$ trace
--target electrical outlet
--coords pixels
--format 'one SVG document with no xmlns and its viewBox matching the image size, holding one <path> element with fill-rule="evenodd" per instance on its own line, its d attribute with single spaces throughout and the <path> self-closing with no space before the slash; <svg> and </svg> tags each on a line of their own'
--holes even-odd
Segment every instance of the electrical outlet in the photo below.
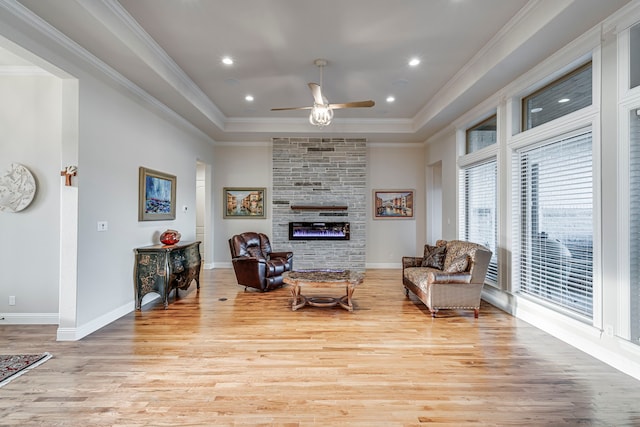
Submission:
<svg viewBox="0 0 640 427">
<path fill-rule="evenodd" d="M 106 221 L 98 221 L 97 224 L 97 231 L 102 232 L 107 231 L 108 229 L 108 222 Z"/>
<path fill-rule="evenodd" d="M 8 303 L 10 306 L 14 306 L 16 303 L 16 301 L 15 296 L 9 296 L 9 300 Z"/>
</svg>

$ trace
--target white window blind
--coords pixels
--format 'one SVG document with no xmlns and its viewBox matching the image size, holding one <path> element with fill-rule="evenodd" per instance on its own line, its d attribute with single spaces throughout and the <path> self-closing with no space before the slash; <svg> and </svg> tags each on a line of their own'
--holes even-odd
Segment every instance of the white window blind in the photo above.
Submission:
<svg viewBox="0 0 640 427">
<path fill-rule="evenodd" d="M 519 285 L 519 292 L 530 295 L 575 313 L 582 317 L 592 318 L 593 306 L 593 195 L 592 138 L 590 131 L 540 146 L 519 150 L 514 158 L 514 171 L 519 178 L 519 186 L 515 187 L 514 204 L 514 235 L 519 236 L 519 244 L 514 254 L 514 267 Z"/>
<path fill-rule="evenodd" d="M 497 246 L 497 162 L 495 158 L 489 161 L 463 168 L 461 172 L 460 211 L 460 235 L 461 239 L 481 244 L 489 248 L 493 252 L 486 276 L 487 282 L 498 283 Z"/>
<path fill-rule="evenodd" d="M 630 247 L 630 258 L 629 262 L 630 270 L 630 275 L 629 279 L 630 285 L 630 326 L 631 340 L 638 345 L 640 338 L 640 118 L 633 109 L 630 114 L 629 184 L 629 207 L 630 229 L 629 241 Z"/>
</svg>

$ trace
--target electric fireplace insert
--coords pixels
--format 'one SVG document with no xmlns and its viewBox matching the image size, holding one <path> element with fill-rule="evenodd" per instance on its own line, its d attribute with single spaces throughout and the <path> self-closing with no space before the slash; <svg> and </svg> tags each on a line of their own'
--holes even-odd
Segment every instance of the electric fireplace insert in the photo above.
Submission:
<svg viewBox="0 0 640 427">
<path fill-rule="evenodd" d="M 289 240 L 350 240 L 349 222 L 289 222 Z"/>
</svg>

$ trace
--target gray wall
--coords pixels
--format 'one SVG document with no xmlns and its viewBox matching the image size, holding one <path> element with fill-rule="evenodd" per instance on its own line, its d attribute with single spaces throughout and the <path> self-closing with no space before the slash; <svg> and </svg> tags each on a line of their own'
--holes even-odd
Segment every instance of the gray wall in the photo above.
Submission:
<svg viewBox="0 0 640 427">
<path fill-rule="evenodd" d="M 61 81 L 53 76 L 42 75 L 26 76 L 0 76 L 0 128 L 4 131 L 0 143 L 0 174 L 4 174 L 11 163 L 20 163 L 30 170 L 36 180 L 37 191 L 33 201 L 26 209 L 16 213 L 0 212 L 0 233 L 3 243 L 0 247 L 0 264 L 5 266 L 0 286 L 0 313 L 4 313 L 6 318 L 14 320 L 29 313 L 29 322 L 58 323 L 58 291 L 60 247 L 59 243 L 60 199 L 59 195 L 61 135 L 60 125 Z M 15 296 L 16 305 L 8 306 L 8 296 Z"/>
<path fill-rule="evenodd" d="M 21 25 L 9 12 L 0 9 L 0 44 L 54 75 L 52 83 L 41 84 L 37 78 L 25 78 L 21 84 L 10 83 L 0 100 L 4 135 L 12 135 L 0 144 L 0 158 L 6 162 L 17 161 L 33 169 L 40 189 L 36 202 L 21 214 L 1 214 L 2 232 L 13 229 L 11 252 L 4 260 L 13 265 L 29 264 L 8 282 L 0 281 L 0 296 L 16 294 L 16 306 L 6 307 L 6 297 L 0 300 L 1 323 L 59 323 L 58 338 L 65 340 L 79 339 L 133 310 L 133 248 L 156 243 L 161 232 L 168 228 L 178 229 L 185 240 L 195 240 L 196 163 L 213 164 L 212 141 L 187 123 L 141 96 L 133 95 L 127 82 L 116 83 L 103 72 L 98 62 L 89 63 L 87 52 L 70 51 L 39 32 Z M 177 215 L 174 221 L 138 222 L 138 169 L 144 166 L 177 176 Z M 78 165 L 78 174 L 70 187 L 65 186 L 59 171 L 69 165 Z M 108 232 L 97 232 L 97 221 L 108 221 Z M 14 119 L 19 107 L 22 120 Z"/>
<path fill-rule="evenodd" d="M 295 253 L 294 264 L 296 269 L 326 268 L 331 269 L 348 269 L 364 271 L 366 250 L 366 142 L 360 139 L 280 138 L 273 140 L 273 209 L 272 242 L 274 247 L 284 250 L 289 250 Z M 288 223 L 295 221 L 326 222 L 334 221 L 350 222 L 350 241 L 324 241 L 318 240 L 290 241 L 288 237 Z M 291 205 L 347 205 L 347 211 L 325 211 L 291 210 Z"/>
<path fill-rule="evenodd" d="M 400 268 L 402 255 L 421 255 L 426 233 L 425 216 L 425 169 L 424 165 L 425 149 L 424 144 L 366 143 L 365 148 L 366 163 L 364 196 L 365 238 L 364 248 L 366 268 Z M 285 212 L 289 210 L 289 199 L 279 200 L 272 194 L 273 159 L 271 142 L 253 144 L 217 143 L 214 149 L 215 162 L 213 167 L 214 217 L 214 268 L 232 268 L 227 240 L 230 236 L 243 231 L 257 231 L 267 233 L 270 237 L 279 227 L 283 233 L 286 226 L 275 214 L 278 204 L 273 205 L 272 200 L 286 203 Z M 266 219 L 223 219 L 222 192 L 223 187 L 247 187 L 267 187 L 267 200 Z M 373 220 L 372 189 L 415 189 L 415 217 L 410 220 L 397 220 L 393 219 Z M 343 196 L 334 197 L 333 193 L 325 196 L 323 200 L 344 204 Z M 354 210 L 351 206 L 347 211 L 349 217 L 335 216 L 336 222 L 347 218 L 353 223 L 351 214 Z M 302 245 L 293 249 L 296 254 L 310 246 Z M 298 204 L 311 204 L 312 198 L 302 199 Z M 332 251 L 334 246 L 345 242 L 328 242 Z M 288 145 L 283 155 L 284 160 L 289 158 Z M 301 268 L 296 255 L 295 268 Z M 282 244 L 288 247 L 289 242 L 282 240 Z M 273 244 L 275 250 L 280 250 L 279 245 Z M 330 217 L 317 215 L 324 220 Z M 301 218 L 300 212 L 296 218 Z"/>
</svg>

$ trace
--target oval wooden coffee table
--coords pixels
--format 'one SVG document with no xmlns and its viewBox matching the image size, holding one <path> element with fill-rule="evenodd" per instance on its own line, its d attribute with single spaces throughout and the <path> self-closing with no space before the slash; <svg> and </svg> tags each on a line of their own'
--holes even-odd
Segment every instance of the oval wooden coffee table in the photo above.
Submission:
<svg viewBox="0 0 640 427">
<path fill-rule="evenodd" d="M 330 307 L 338 305 L 347 310 L 353 312 L 353 306 L 352 297 L 356 286 L 363 282 L 364 274 L 358 272 L 347 270 L 299 270 L 284 273 L 283 282 L 291 286 L 291 293 L 293 298 L 292 305 L 292 312 L 307 305 L 319 307 Z M 347 294 L 339 298 L 320 296 L 307 297 L 301 294 L 301 287 L 318 288 L 326 288 L 345 287 Z"/>
</svg>

